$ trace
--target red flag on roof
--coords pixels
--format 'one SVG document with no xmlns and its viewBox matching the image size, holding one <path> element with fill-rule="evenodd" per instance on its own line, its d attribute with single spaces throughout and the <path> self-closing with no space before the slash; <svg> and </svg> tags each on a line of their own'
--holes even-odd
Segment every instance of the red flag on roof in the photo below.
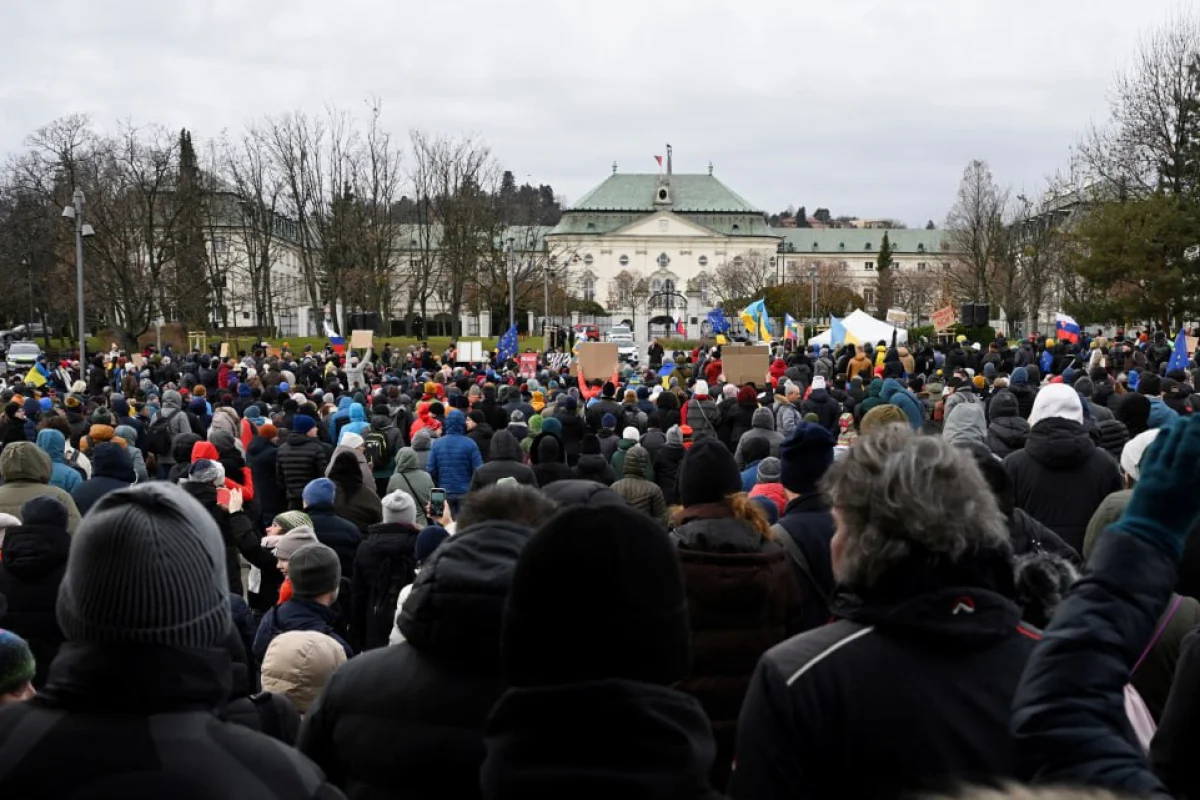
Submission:
<svg viewBox="0 0 1200 800">
<path fill-rule="evenodd" d="M 654 157 L 658 164 L 660 168 L 662 167 L 663 159 L 661 155 L 655 155 Z"/>
</svg>

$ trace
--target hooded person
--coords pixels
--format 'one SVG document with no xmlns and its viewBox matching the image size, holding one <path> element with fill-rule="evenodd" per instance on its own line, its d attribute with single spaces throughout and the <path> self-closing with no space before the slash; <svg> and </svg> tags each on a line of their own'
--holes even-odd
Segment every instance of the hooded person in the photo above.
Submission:
<svg viewBox="0 0 1200 800">
<path fill-rule="evenodd" d="M 66 527 L 68 519 L 67 510 L 60 501 L 47 496 L 31 498 L 21 509 L 23 522 L 5 530 L 3 545 L 3 558 L 0 562 L 0 606 L 7 604 L 7 610 L 0 610 L 0 620 L 4 627 L 25 639 L 36 658 L 36 672 L 32 682 L 36 689 L 43 686 L 51 664 L 65 638 L 55 617 L 56 601 L 60 585 L 65 572 L 71 540 Z"/>
<path fill-rule="evenodd" d="M 1031 381 L 1028 373 L 1031 367 L 1018 367 L 1013 370 L 1009 383 L 1009 389 L 1018 400 L 1019 417 L 1028 420 L 1032 410 L 1037 391 L 1035 387 L 1031 386 Z"/>
<path fill-rule="evenodd" d="M 460 410 L 452 410 L 446 415 L 445 435 L 433 442 L 426 468 L 437 486 L 444 488 L 452 511 L 456 513 L 463 497 L 469 492 L 473 472 L 483 465 L 483 458 L 476 444 L 466 436 L 465 417 Z"/>
<path fill-rule="evenodd" d="M 382 498 L 383 522 L 372 525 L 356 553 L 351 583 L 350 643 L 359 652 L 387 645 L 401 590 L 414 580 L 416 567 L 415 547 L 421 529 L 416 526 L 416 506 L 411 494 L 398 490 Z"/>
<path fill-rule="evenodd" d="M 669 523 L 668 508 L 661 489 L 649 474 L 650 466 L 649 452 L 639 445 L 635 444 L 624 453 L 625 457 L 622 462 L 622 477 L 613 483 L 611 488 L 632 508 L 641 512 L 665 526 Z"/>
<path fill-rule="evenodd" d="M 135 474 L 136 482 L 146 482 L 151 480 L 142 450 L 131 444 L 127 448 Z M 133 427 L 126 425 L 118 425 L 116 429 L 116 435 L 126 441 L 131 443 L 136 440 L 137 433 Z"/>
<path fill-rule="evenodd" d="M 609 798 L 621 795 L 715 800 L 720 795 L 708 784 L 715 753 L 708 722 L 697 700 L 671 687 L 689 674 L 691 658 L 685 584 L 670 540 L 660 527 L 635 511 L 613 507 L 600 509 L 570 508 L 543 526 L 520 555 L 505 616 L 502 649 L 507 690 L 495 707 L 486 729 L 486 756 L 479 776 L 483 797 L 493 800 L 535 797 Z"/>
<path fill-rule="evenodd" d="M 752 415 L 752 420 L 750 429 L 736 441 L 734 452 L 735 462 L 740 469 L 744 469 L 749 465 L 744 456 L 745 445 L 750 441 L 756 439 L 765 439 L 769 446 L 771 456 L 778 456 L 780 446 L 784 439 L 784 435 L 775 430 L 775 420 L 771 408 L 757 408 Z"/>
<path fill-rule="evenodd" d="M 530 452 L 530 463 L 537 486 L 544 488 L 557 481 L 570 480 L 573 473 L 567 462 L 565 447 L 558 434 L 545 430 L 533 442 Z"/>
<path fill-rule="evenodd" d="M 925 413 L 922 405 L 917 397 L 898 380 L 894 378 L 888 378 L 884 380 L 880 395 L 881 399 L 886 403 L 898 407 L 904 412 L 913 431 L 919 431 L 924 423 L 925 419 Z"/>
<path fill-rule="evenodd" d="M 820 486 L 830 497 L 837 526 L 830 549 L 839 592 L 834 604 L 837 621 L 795 637 L 768 651 L 755 671 L 738 724 L 737 765 L 727 793 L 734 799 L 768 797 L 897 797 L 955 783 L 965 774 L 986 782 L 1014 777 L 1019 769 L 1012 753 L 1009 720 L 1017 685 L 1038 634 L 1020 624 L 1021 609 L 1012 601 L 1013 583 L 1007 528 L 993 496 L 968 453 L 938 437 L 919 436 L 905 426 L 891 425 L 866 435 L 825 473 Z M 882 708 L 890 718 L 922 720 L 917 727 L 880 724 Z M 863 751 L 873 753 L 872 769 L 858 769 Z"/>
<path fill-rule="evenodd" d="M 1082 400 L 1072 387 L 1062 384 L 1050 384 L 1039 390 L 1029 419 L 1031 430 L 1026 446 L 1004 458 L 1004 467 L 1012 486 L 1015 505 L 1052 530 L 1077 552 L 1081 552 L 1088 522 L 1103 499 L 1122 487 L 1117 465 L 1105 450 L 1099 449 L 1083 425 Z"/>
<path fill-rule="evenodd" d="M 603 454 L 602 442 L 599 437 L 593 434 L 586 434 L 583 440 L 580 457 L 573 471 L 574 477 L 578 479 L 594 481 L 610 487 L 617 479 L 609 461 Z"/>
<path fill-rule="evenodd" d="M 29 500 L 38 496 L 50 496 L 62 503 L 68 512 L 68 531 L 74 533 L 81 517 L 76 505 L 70 494 L 57 487 L 50 485 L 53 464 L 48 456 L 34 442 L 23 440 L 6 445 L 0 453 L 0 479 L 4 480 L 0 488 L 0 513 L 11 514 L 19 519 L 22 506 Z"/>
<path fill-rule="evenodd" d="M 301 751 L 324 769 L 331 779 L 352 797 L 389 797 L 401 786 L 414 797 L 480 798 L 479 767 L 483 759 L 483 726 L 506 685 L 501 669 L 501 630 L 504 608 L 517 559 L 534 529 L 552 514 L 554 506 L 532 487 L 518 486 L 492 487 L 469 495 L 457 520 L 457 533 L 439 546 L 425 562 L 399 614 L 399 643 L 369 651 L 352 659 L 336 672 L 308 716 L 298 744 Z"/>
<path fill-rule="evenodd" d="M 801 407 L 801 411 L 804 415 L 816 414 L 820 424 L 836 436 L 837 430 L 837 421 L 841 413 L 840 403 L 828 393 L 825 377 L 818 376 L 813 379 L 811 391 Z"/>
<path fill-rule="evenodd" d="M 92 467 L 91 477 L 73 490 L 71 494 L 80 515 L 86 515 L 93 505 L 107 494 L 127 487 L 136 482 L 136 477 L 129 449 L 109 443 L 94 446 L 91 457 Z"/>
<path fill-rule="evenodd" d="M 679 426 L 675 425 L 668 429 L 665 435 L 666 442 L 655 459 L 655 468 L 656 482 L 662 490 L 664 498 L 669 507 L 679 504 L 679 495 L 678 478 L 682 462 L 687 452 L 684 446 L 683 434 Z"/>
<path fill-rule="evenodd" d="M 421 467 L 415 449 L 406 447 L 397 452 L 395 470 L 387 485 L 387 495 L 400 490 L 405 492 L 413 498 L 415 505 L 415 523 L 419 528 L 429 524 L 424 511 L 429 504 L 430 494 L 434 486 L 433 480 L 429 473 Z"/>
<path fill-rule="evenodd" d="M 952 408 L 946 418 L 943 426 L 942 435 L 944 439 L 952 444 L 961 445 L 971 442 L 986 444 L 988 436 L 988 428 L 982 403 L 960 403 Z"/>
<path fill-rule="evenodd" d="M 786 552 L 758 508 L 741 491 L 741 478 L 729 451 L 715 439 L 697 441 L 684 458 L 679 479 L 682 507 L 676 514 L 672 537 L 677 544 L 688 596 L 688 613 L 696 659 L 688 678 L 678 686 L 698 699 L 712 723 L 719 755 L 712 774 L 715 787 L 724 787 L 731 769 L 738 710 L 758 659 L 772 646 L 800 630 L 800 593 Z"/>
<path fill-rule="evenodd" d="M 1011 453 L 1024 447 L 1029 435 L 1029 424 L 1020 414 L 1019 404 L 1016 396 L 1009 389 L 1001 389 L 993 394 L 986 405 L 989 422 L 987 433 L 987 443 L 992 452 L 999 458 L 1003 458 Z"/>
<path fill-rule="evenodd" d="M 490 448 L 486 462 L 474 471 L 470 480 L 469 491 L 476 491 L 496 483 L 503 478 L 509 477 L 522 484 L 537 487 L 538 485 L 533 469 L 524 463 L 524 453 L 520 443 L 505 429 L 493 435 L 490 442 Z"/>
<path fill-rule="evenodd" d="M 243 726 L 223 721 L 216 714 L 230 692 L 233 667 L 227 644 L 233 631 L 220 532 L 203 509 L 178 488 L 161 481 L 112 493 L 99 502 L 75 536 L 57 601 L 57 618 L 66 640 L 50 669 L 45 687 L 33 700 L 0 708 L 0 762 L 11 765 L 0 773 L 0 794 L 6 797 L 155 797 L 184 786 L 193 796 L 285 798 L 337 796 L 318 769 L 294 751 Z M 73 752 L 73 768 L 63 770 L 62 753 Z M 254 764 L 253 769 L 229 769 L 234 764 Z M 160 723 L 172 719 L 169 730 Z"/>
<path fill-rule="evenodd" d="M 327 468 L 326 476 L 336 485 L 334 509 L 338 516 L 353 523 L 364 536 L 369 527 L 382 521 L 383 516 L 380 499 L 376 496 L 373 478 L 367 481 L 362 470 L 361 453 L 351 447 L 339 447 Z M 358 437 L 353 432 L 343 434 L 343 438 Z"/>
<path fill-rule="evenodd" d="M 37 447 L 49 457 L 52 465 L 49 485 L 69 493 L 83 482 L 83 478 L 77 470 L 67 464 L 65 459 L 66 437 L 58 430 L 47 428 L 38 432 L 36 441 Z"/>
<path fill-rule="evenodd" d="M 722 414 L 717 405 L 709 395 L 709 387 L 706 381 L 699 380 L 694 383 L 692 398 L 685 403 L 681 411 L 681 425 L 687 425 L 693 428 L 693 440 L 698 441 L 707 438 L 717 438 L 722 421 Z"/>
<path fill-rule="evenodd" d="M 305 714 L 317 698 L 334 671 L 347 661 L 345 650 L 336 640 L 325 634 L 314 631 L 287 631 L 275 637 L 267 649 L 261 668 L 261 683 L 263 691 L 285 696 L 301 715 Z"/>
</svg>

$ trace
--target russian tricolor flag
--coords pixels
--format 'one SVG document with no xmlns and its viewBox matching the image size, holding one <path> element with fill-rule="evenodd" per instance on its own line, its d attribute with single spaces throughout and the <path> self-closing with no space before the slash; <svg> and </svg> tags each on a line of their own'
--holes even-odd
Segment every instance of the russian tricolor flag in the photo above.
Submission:
<svg viewBox="0 0 1200 800">
<path fill-rule="evenodd" d="M 343 356 L 345 349 L 345 341 L 343 337 L 339 335 L 328 320 L 325 320 L 324 325 L 325 333 L 335 353 Z"/>
<path fill-rule="evenodd" d="M 1060 341 L 1075 343 L 1079 342 L 1081 330 L 1077 322 L 1071 317 L 1062 313 L 1057 313 L 1055 318 L 1056 320 L 1056 338 Z"/>
</svg>

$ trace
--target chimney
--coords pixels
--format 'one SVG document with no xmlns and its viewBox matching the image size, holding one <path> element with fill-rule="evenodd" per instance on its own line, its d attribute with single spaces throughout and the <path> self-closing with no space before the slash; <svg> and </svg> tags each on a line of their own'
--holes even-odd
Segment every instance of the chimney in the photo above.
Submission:
<svg viewBox="0 0 1200 800">
<path fill-rule="evenodd" d="M 667 174 L 668 178 L 672 175 L 672 148 L 670 144 L 666 144 L 667 158 Z"/>
</svg>

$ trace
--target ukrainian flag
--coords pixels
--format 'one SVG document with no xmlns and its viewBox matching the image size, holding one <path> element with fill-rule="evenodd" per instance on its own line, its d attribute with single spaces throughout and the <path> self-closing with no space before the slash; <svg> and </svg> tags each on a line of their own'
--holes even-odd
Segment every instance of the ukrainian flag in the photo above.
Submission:
<svg viewBox="0 0 1200 800">
<path fill-rule="evenodd" d="M 766 316 L 765 303 L 762 298 L 751 303 L 744 309 L 740 312 L 739 316 L 744 325 L 746 332 L 757 337 L 760 337 L 760 329 L 761 319 Z"/>
</svg>

